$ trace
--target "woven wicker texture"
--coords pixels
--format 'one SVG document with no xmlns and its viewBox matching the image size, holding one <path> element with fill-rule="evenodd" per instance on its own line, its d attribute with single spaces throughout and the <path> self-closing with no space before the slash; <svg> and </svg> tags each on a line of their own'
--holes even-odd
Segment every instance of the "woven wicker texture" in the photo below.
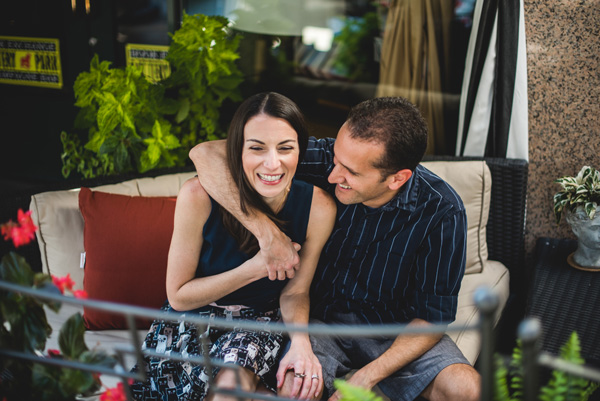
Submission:
<svg viewBox="0 0 600 401">
<path fill-rule="evenodd" d="M 587 272 L 573 268 L 567 262 L 567 256 L 576 249 L 577 244 L 576 240 L 563 239 L 539 238 L 536 247 L 534 280 L 530 295 L 527 315 L 539 318 L 543 327 L 542 349 L 558 356 L 560 347 L 565 343 L 572 332 L 576 331 L 581 342 L 581 354 L 588 364 L 595 366 L 600 366 L 600 272 Z"/>
</svg>

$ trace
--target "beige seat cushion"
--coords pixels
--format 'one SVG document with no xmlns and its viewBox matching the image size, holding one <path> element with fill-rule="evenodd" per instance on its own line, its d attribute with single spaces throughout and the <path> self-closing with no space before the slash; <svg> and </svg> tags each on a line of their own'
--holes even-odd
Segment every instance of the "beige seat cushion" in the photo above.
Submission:
<svg viewBox="0 0 600 401">
<path fill-rule="evenodd" d="M 476 324 L 479 317 L 479 312 L 473 299 L 477 289 L 481 287 L 485 287 L 491 290 L 498 296 L 499 302 L 499 306 L 495 315 L 495 325 L 499 321 L 502 311 L 506 305 L 509 295 L 509 271 L 502 263 L 495 261 L 487 261 L 484 265 L 481 274 L 470 274 L 465 276 L 462 282 L 458 300 L 458 308 L 455 322 L 448 327 L 451 328 L 466 324 L 471 325 Z M 481 343 L 481 338 L 478 331 L 470 330 L 463 330 L 459 331 L 449 331 L 449 336 L 454 340 L 465 356 L 472 364 L 476 361 L 480 351 Z"/>
</svg>

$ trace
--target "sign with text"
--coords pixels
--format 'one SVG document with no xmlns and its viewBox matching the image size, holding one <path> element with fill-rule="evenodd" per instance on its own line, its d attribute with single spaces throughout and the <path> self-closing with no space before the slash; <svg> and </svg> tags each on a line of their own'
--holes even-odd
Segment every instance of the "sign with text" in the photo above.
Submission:
<svg viewBox="0 0 600 401">
<path fill-rule="evenodd" d="M 61 89 L 63 84 L 62 71 L 60 59 L 59 39 L 16 37 L 0 36 L 0 83 L 5 83 L 17 85 L 37 86 Z"/>
<path fill-rule="evenodd" d="M 168 77 L 171 73 L 170 66 L 166 58 L 169 46 L 133 44 L 126 44 L 126 64 L 131 65 L 140 66 L 142 69 L 145 77 L 151 82 L 155 83 Z"/>
</svg>

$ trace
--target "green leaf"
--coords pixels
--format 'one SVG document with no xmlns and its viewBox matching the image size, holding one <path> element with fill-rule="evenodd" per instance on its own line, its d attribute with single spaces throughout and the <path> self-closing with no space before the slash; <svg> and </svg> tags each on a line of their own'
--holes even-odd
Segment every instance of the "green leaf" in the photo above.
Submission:
<svg viewBox="0 0 600 401">
<path fill-rule="evenodd" d="M 73 359 L 78 359 L 82 353 L 88 350 L 84 340 L 85 327 L 81 313 L 76 313 L 69 318 L 63 325 L 60 331 L 58 341 L 61 352 L 66 356 Z"/>
<path fill-rule="evenodd" d="M 131 162 L 128 150 L 126 146 L 123 142 L 119 142 L 119 143 L 114 153 L 114 160 L 115 170 L 123 172 L 129 170 L 131 166 Z"/>
<path fill-rule="evenodd" d="M 33 284 L 34 274 L 26 260 L 21 256 L 14 252 L 10 252 L 2 258 L 0 265 L 0 279 L 16 284 L 26 286 L 30 286 Z"/>
<path fill-rule="evenodd" d="M 174 120 L 178 123 L 180 123 L 188 117 L 190 109 L 190 102 L 188 98 L 183 98 L 180 103 L 180 107 Z"/>
<path fill-rule="evenodd" d="M 383 401 L 381 397 L 377 396 L 373 391 L 369 390 L 356 386 L 350 384 L 342 380 L 334 380 L 334 385 L 341 394 L 341 401 Z"/>
<path fill-rule="evenodd" d="M 60 386 L 63 393 L 70 394 L 81 394 L 86 392 L 92 387 L 96 385 L 96 382 L 91 373 L 84 371 L 72 369 L 62 369 L 60 380 Z"/>
<path fill-rule="evenodd" d="M 496 370 L 495 369 L 494 401 L 511 401 L 510 393 L 507 380 L 508 374 L 508 370 L 504 364 L 503 359 L 499 355 L 495 355 L 494 359 Z"/>
<path fill-rule="evenodd" d="M 120 138 L 115 135 L 114 135 L 106 137 L 106 138 L 102 143 L 97 153 L 101 155 L 106 154 L 110 154 L 114 153 L 121 142 Z"/>
<path fill-rule="evenodd" d="M 57 400 L 71 400 L 74 398 L 65 393 L 61 387 L 60 383 L 61 369 L 54 366 L 39 364 L 33 364 L 32 377 L 33 396 L 40 400 L 46 401 Z"/>
<path fill-rule="evenodd" d="M 99 108 L 98 113 L 97 122 L 100 134 L 105 135 L 113 131 L 122 120 L 122 115 L 119 111 L 119 105 L 111 94 L 107 97 L 112 100 L 106 102 Z"/>
</svg>

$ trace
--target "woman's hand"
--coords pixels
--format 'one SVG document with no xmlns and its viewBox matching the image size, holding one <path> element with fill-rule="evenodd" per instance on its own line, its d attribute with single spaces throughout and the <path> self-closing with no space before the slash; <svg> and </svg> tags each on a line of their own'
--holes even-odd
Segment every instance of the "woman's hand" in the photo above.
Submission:
<svg viewBox="0 0 600 401">
<path fill-rule="evenodd" d="M 313 352 L 307 335 L 300 339 L 292 340 L 290 348 L 286 355 L 281 359 L 277 373 L 277 380 L 278 392 L 282 397 L 305 399 L 318 399 L 322 393 L 323 386 L 322 371 L 321 364 Z"/>
</svg>

